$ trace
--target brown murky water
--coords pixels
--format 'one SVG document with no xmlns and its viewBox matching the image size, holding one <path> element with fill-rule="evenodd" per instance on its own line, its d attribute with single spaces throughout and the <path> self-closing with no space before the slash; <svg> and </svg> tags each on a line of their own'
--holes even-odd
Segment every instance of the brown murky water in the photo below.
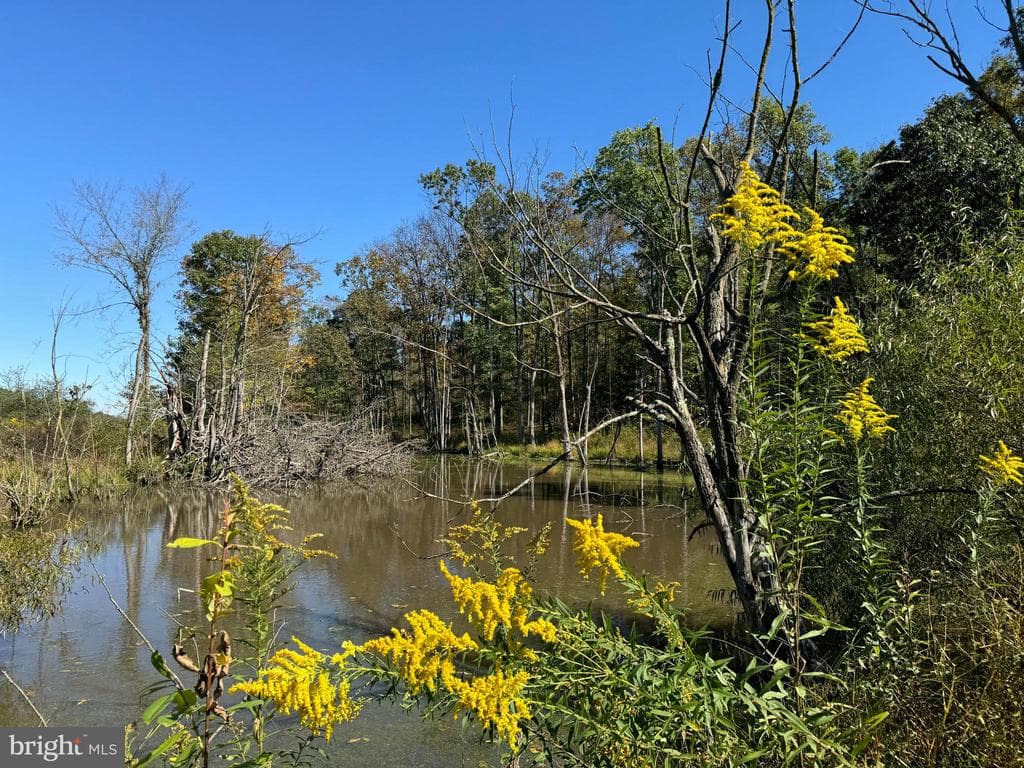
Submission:
<svg viewBox="0 0 1024 768">
<path fill-rule="evenodd" d="M 494 497 L 527 477 L 529 469 L 521 465 L 442 459 L 422 463 L 412 481 L 371 482 L 276 500 L 291 508 L 295 533 L 324 532 L 320 545 L 338 554 L 338 559 L 310 561 L 296 574 L 297 588 L 286 597 L 281 639 L 293 634 L 322 649 L 336 649 L 344 638 L 358 642 L 388 631 L 407 610 L 428 606 L 443 615 L 452 613 L 451 595 L 432 555 L 441 551 L 436 541 L 451 520 L 464 518 L 462 505 L 423 496 L 416 488 L 447 498 Z M 499 515 L 503 522 L 533 529 L 552 522 L 552 545 L 538 571 L 539 586 L 570 603 L 587 604 L 596 594 L 575 572 L 571 532 L 564 518 L 603 514 L 606 528 L 635 536 L 642 545 L 626 555 L 631 565 L 661 578 L 682 581 L 693 624 L 732 622 L 735 610 L 719 597 L 732 586 L 707 534 L 687 541 L 696 516 L 689 518 L 685 479 L 674 473 L 656 474 L 594 468 L 586 472 L 571 467 L 548 474 L 501 504 Z M 155 680 L 145 647 L 109 602 L 90 565 L 85 564 L 61 613 L 0 641 L 0 663 L 28 692 L 52 725 L 121 725 L 137 719 L 144 707 L 139 692 Z M 207 565 L 197 550 L 168 550 L 164 544 L 179 536 L 209 536 L 224 497 L 151 491 L 111 508 L 89 511 L 92 560 L 120 604 L 167 656 L 177 617 L 191 614 L 196 596 L 178 587 L 194 588 Z M 491 763 L 494 753 L 451 720 L 426 721 L 397 707 L 370 705 L 357 720 L 336 731 L 331 764 L 342 766 L 477 766 Z M 36 719 L 12 686 L 0 683 L 0 725 L 33 725 Z M 620 613 L 613 586 L 599 606 Z"/>
</svg>

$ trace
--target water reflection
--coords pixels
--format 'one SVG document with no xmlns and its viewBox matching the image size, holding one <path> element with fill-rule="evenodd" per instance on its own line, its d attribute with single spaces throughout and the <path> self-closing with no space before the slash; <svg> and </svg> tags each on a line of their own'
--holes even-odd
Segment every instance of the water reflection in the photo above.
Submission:
<svg viewBox="0 0 1024 768">
<path fill-rule="evenodd" d="M 458 499 L 496 497 L 528 478 L 528 467 L 448 458 L 423 463 L 413 481 L 372 482 L 275 499 L 291 509 L 295 537 L 314 531 L 325 533 L 319 546 L 337 553 L 339 559 L 310 561 L 299 573 L 298 584 L 281 612 L 282 638 L 295 634 L 322 648 L 337 647 L 342 638 L 359 642 L 388 630 L 408 610 L 428 606 L 443 614 L 452 610 L 449 588 L 438 572 L 439 538 L 450 524 L 466 519 L 467 506 Z M 598 468 L 563 467 L 528 485 L 498 507 L 500 521 L 534 530 L 551 521 L 553 546 L 538 567 L 539 590 L 550 590 L 569 602 L 622 612 L 612 587 L 601 602 L 577 574 L 567 518 L 603 514 L 606 528 L 636 537 L 642 545 L 626 555 L 627 561 L 659 578 L 681 581 L 694 623 L 726 623 L 734 620 L 734 608 L 707 598 L 712 591 L 728 589 L 730 582 L 707 537 L 688 538 L 689 488 L 683 477 L 671 474 L 644 474 Z M 15 676 L 54 725 L 122 724 L 139 717 L 139 691 L 154 680 L 146 648 L 113 607 L 88 566 L 79 573 L 63 612 L 2 642 L 0 664 Z M 192 590 L 208 567 L 201 550 L 167 550 L 165 544 L 181 536 L 208 537 L 225 498 L 220 494 L 158 490 L 140 494 L 116 507 L 88 511 L 95 550 L 93 560 L 115 598 L 159 647 L 168 649 L 178 622 L 194 622 L 198 599 Z M 475 766 L 492 755 L 450 721 L 426 723 L 391 707 L 369 707 L 359 719 L 338 733 L 339 748 L 332 765 Z M 0 724 L 31 725 L 35 719 L 10 685 L 0 687 Z"/>
</svg>

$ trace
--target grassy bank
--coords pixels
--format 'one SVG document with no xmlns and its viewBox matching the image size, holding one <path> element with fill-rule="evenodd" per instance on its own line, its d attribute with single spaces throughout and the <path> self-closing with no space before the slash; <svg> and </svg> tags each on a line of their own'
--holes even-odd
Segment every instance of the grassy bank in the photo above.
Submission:
<svg viewBox="0 0 1024 768">
<path fill-rule="evenodd" d="M 657 436 L 654 428 L 645 426 L 642 443 L 636 425 L 622 427 L 617 437 L 613 429 L 595 435 L 588 441 L 588 461 L 592 463 L 622 464 L 634 466 L 649 466 L 655 464 L 657 459 Z M 502 441 L 497 448 L 502 458 L 517 459 L 552 459 L 562 454 L 563 448 L 559 439 L 551 438 L 533 445 Z M 677 465 L 683 460 L 678 439 L 672 430 L 664 429 L 662 443 L 663 459 L 666 465 Z"/>
</svg>

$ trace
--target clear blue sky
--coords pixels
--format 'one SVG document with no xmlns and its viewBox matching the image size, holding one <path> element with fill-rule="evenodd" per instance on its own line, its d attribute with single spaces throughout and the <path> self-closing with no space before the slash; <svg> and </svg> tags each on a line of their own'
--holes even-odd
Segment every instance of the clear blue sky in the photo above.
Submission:
<svg viewBox="0 0 1024 768">
<path fill-rule="evenodd" d="M 694 132 L 701 115 L 707 52 L 723 19 L 715 0 L 563 2 L 410 2 L 176 0 L 172 2 L 41 0 L 0 4 L 0 372 L 24 366 L 35 375 L 47 371 L 51 311 L 66 296 L 80 309 L 113 297 L 101 277 L 57 264 L 53 206 L 69 202 L 72 179 L 147 184 L 162 172 L 190 187 L 188 214 L 197 234 L 217 229 L 323 234 L 302 250 L 324 273 L 323 293 L 338 292 L 332 266 L 419 212 L 425 203 L 416 176 L 440 164 L 465 160 L 495 122 L 503 131 L 515 100 L 514 146 L 521 157 L 538 148 L 549 155 L 548 167 L 569 170 L 605 144 L 615 130 L 654 119 L 681 138 Z M 889 139 L 941 92 L 954 90 L 891 21 L 869 17 L 834 66 L 804 92 L 839 144 L 865 149 Z M 59 343 L 69 379 L 95 382 L 94 399 L 113 409 L 132 341 L 130 315 L 109 312 L 84 316 L 66 328 Z M 805 71 L 818 66 L 857 14 L 853 0 L 801 0 L 801 47 Z M 959 3 L 962 41 L 974 64 L 987 61 L 999 35 L 979 21 L 970 2 Z M 740 50 L 753 59 L 761 31 L 760 0 L 736 0 L 738 15 L 746 18 L 735 39 Z M 158 299 L 157 334 L 163 338 L 173 330 L 174 271 L 166 272 Z M 730 75 L 739 97 L 743 65 L 734 58 Z"/>
</svg>

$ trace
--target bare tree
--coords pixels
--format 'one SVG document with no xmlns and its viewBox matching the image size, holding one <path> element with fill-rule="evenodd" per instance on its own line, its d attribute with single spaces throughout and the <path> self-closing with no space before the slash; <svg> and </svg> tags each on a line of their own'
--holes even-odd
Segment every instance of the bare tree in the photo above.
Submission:
<svg viewBox="0 0 1024 768">
<path fill-rule="evenodd" d="M 747 489 L 749 466 L 742 442 L 744 407 L 741 390 L 750 368 L 752 337 L 766 306 L 781 294 L 775 287 L 781 277 L 771 245 L 754 259 L 737 243 L 722 237 L 696 197 L 700 188 L 713 194 L 712 206 L 724 204 L 734 194 L 740 167 L 760 157 L 762 179 L 784 190 L 789 169 L 786 137 L 798 109 L 801 87 L 824 69 L 851 35 L 846 35 L 830 58 L 808 75 L 800 70 L 795 0 L 764 0 L 764 39 L 758 60 L 753 63 L 753 85 L 738 121 L 726 120 L 716 138 L 710 133 L 714 116 L 735 114 L 740 102 L 722 91 L 736 21 L 726 0 L 719 52 L 708 72 L 709 96 L 691 156 L 682 158 L 678 169 L 669 169 L 672 158 L 660 157 L 664 196 L 673 214 L 665 249 L 669 256 L 650 259 L 653 279 L 658 285 L 649 306 L 626 306 L 577 265 L 577 243 L 567 239 L 535 202 L 543 193 L 536 163 L 520 174 L 509 149 L 496 146 L 511 192 L 503 197 L 526 242 L 543 259 L 545 279 L 521 271 L 513 261 L 482 254 L 525 292 L 544 293 L 574 307 L 585 307 L 607 322 L 619 325 L 642 345 L 644 362 L 655 373 L 656 390 L 637 393 L 636 408 L 676 431 L 699 498 L 717 537 L 749 627 L 758 635 L 775 634 L 777 646 L 767 652 L 789 655 L 799 619 L 784 614 L 776 561 Z M 784 113 L 765 158 L 759 122 L 764 100 L 772 99 Z M 788 64 L 786 80 L 774 90 L 767 80 L 779 26 L 783 33 L 782 55 Z"/>
<path fill-rule="evenodd" d="M 70 208 L 56 208 L 57 230 L 70 246 L 60 257 L 65 263 L 94 270 L 108 277 L 123 294 L 135 315 L 139 335 L 136 347 L 126 415 L 125 462 L 130 464 L 136 456 L 134 442 L 139 409 L 149 385 L 151 364 L 151 308 L 157 270 L 172 254 L 182 235 L 186 188 L 174 185 L 162 175 L 152 186 L 133 189 L 126 193 L 117 186 L 80 182 L 73 183 L 75 200 Z"/>
<path fill-rule="evenodd" d="M 1018 143 L 1024 147 L 1024 126 L 1021 115 L 1001 98 L 999 93 L 982 73 L 976 73 L 965 60 L 956 23 L 948 0 L 940 4 L 937 11 L 929 0 L 856 0 L 861 7 L 883 16 L 891 17 L 906 24 L 906 35 L 912 42 L 928 51 L 927 60 L 939 70 L 961 84 L 1007 126 Z M 973 5 L 984 21 L 1005 35 L 1001 45 L 1009 51 L 1008 58 L 1016 69 L 1018 79 L 1024 71 L 1024 19 L 1013 0 L 997 0 L 999 22 L 990 19 L 979 2 Z"/>
</svg>

